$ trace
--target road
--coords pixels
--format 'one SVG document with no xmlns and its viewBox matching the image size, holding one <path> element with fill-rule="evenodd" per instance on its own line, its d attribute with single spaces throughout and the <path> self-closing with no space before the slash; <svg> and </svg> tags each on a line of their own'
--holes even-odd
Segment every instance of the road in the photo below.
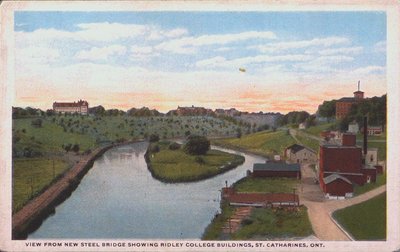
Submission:
<svg viewBox="0 0 400 252">
<path fill-rule="evenodd" d="M 350 239 L 333 221 L 331 218 L 332 213 L 337 210 L 356 204 L 357 204 L 372 198 L 386 191 L 386 186 L 384 185 L 373 190 L 353 198 L 342 200 L 331 200 L 325 199 L 323 194 L 318 184 L 315 183 L 315 171 L 307 164 L 302 164 L 302 176 L 301 183 L 298 188 L 300 203 L 305 205 L 308 209 L 309 218 L 314 232 L 317 238 L 326 241 L 349 241 Z"/>
</svg>

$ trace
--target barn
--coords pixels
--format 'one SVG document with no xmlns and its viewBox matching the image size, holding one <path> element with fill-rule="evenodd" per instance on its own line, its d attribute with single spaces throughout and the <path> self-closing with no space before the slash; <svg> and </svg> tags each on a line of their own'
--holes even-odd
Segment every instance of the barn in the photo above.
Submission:
<svg viewBox="0 0 400 252">
<path fill-rule="evenodd" d="M 289 164 L 282 162 L 268 162 L 264 163 L 257 163 L 253 165 L 253 176 L 256 177 L 289 177 L 294 178 L 301 179 L 301 173 L 300 164 L 297 163 L 293 164 Z"/>
<path fill-rule="evenodd" d="M 351 181 L 345 177 L 342 176 L 338 174 L 333 174 L 324 178 L 321 182 L 321 186 L 327 198 L 328 197 L 352 197 L 353 195 L 353 186 Z"/>
</svg>

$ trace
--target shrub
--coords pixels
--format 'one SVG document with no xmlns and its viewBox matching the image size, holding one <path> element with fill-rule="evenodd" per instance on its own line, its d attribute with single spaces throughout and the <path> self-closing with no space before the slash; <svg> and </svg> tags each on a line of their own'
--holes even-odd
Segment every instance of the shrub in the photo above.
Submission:
<svg viewBox="0 0 400 252">
<path fill-rule="evenodd" d="M 204 161 L 203 157 L 199 156 L 196 156 L 195 161 L 197 163 L 201 165 L 205 164 L 205 159 Z"/>
<path fill-rule="evenodd" d="M 184 147 L 185 152 L 192 155 L 203 155 L 207 153 L 207 152 L 210 148 L 210 142 L 207 138 L 203 136 L 192 135 L 188 137 L 188 140 Z"/>
<path fill-rule="evenodd" d="M 175 142 L 174 142 L 170 144 L 169 147 L 170 150 L 176 150 L 180 149 L 180 144 L 179 144 Z"/>
<path fill-rule="evenodd" d="M 160 138 L 159 139 L 159 135 L 155 134 L 151 134 L 149 138 L 149 141 L 153 143 L 154 142 L 158 142 Z"/>
<path fill-rule="evenodd" d="M 152 144 L 154 145 L 151 145 L 150 150 L 151 153 L 156 153 L 160 151 L 160 147 L 156 144 Z"/>
</svg>

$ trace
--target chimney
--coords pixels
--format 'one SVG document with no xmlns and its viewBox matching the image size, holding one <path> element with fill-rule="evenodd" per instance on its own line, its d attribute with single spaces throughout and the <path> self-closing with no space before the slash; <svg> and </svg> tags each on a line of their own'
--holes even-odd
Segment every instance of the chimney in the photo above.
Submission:
<svg viewBox="0 0 400 252">
<path fill-rule="evenodd" d="M 364 136 L 363 141 L 363 151 L 364 157 L 366 156 L 367 152 L 368 145 L 367 141 L 368 129 L 367 116 L 364 116 L 363 127 L 364 129 L 363 134 L 364 132 L 363 138 Z"/>
</svg>

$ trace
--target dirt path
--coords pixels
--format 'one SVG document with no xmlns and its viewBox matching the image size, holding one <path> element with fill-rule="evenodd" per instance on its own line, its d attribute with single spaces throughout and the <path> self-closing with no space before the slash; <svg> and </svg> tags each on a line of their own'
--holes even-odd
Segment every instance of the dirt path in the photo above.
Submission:
<svg viewBox="0 0 400 252">
<path fill-rule="evenodd" d="M 357 204 L 372 198 L 386 191 L 386 185 L 384 185 L 368 192 L 353 198 L 344 200 L 329 200 L 325 199 L 319 185 L 315 183 L 315 171 L 307 164 L 302 164 L 302 178 L 299 190 L 300 203 L 305 205 L 308 209 L 308 214 L 315 234 L 320 240 L 333 241 L 349 241 L 350 239 L 333 221 L 331 218 L 332 213 L 337 210 L 356 204 Z"/>
</svg>

